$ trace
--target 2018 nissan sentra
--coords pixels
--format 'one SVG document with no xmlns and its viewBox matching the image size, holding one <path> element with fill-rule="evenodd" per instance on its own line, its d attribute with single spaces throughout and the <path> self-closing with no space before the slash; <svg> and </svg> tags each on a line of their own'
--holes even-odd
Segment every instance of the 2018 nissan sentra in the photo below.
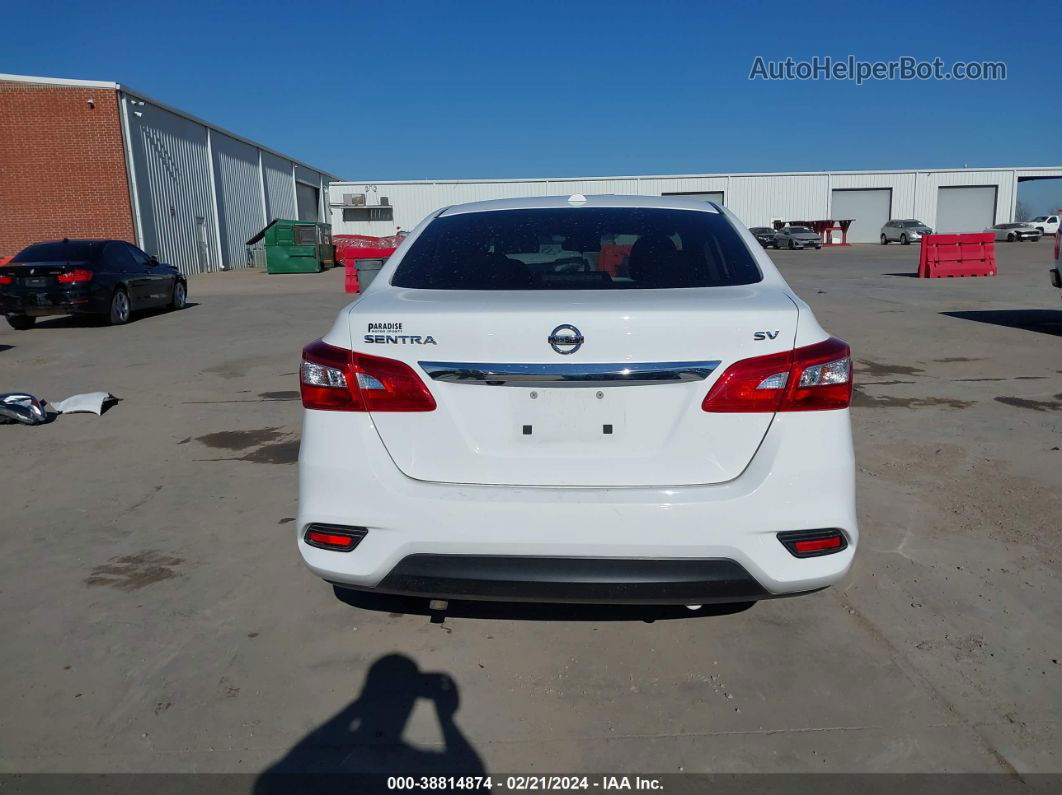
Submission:
<svg viewBox="0 0 1062 795">
<path fill-rule="evenodd" d="M 330 331 L 303 350 L 300 380 L 304 414 L 299 466 L 297 546 L 309 569 L 338 586 L 433 598 L 679 604 L 754 600 L 814 591 L 844 578 L 858 543 L 850 418 L 852 371 L 849 346 L 825 332 L 735 215 L 718 205 L 673 197 L 579 196 L 490 201 L 435 212 L 411 233 L 360 298 L 341 311 Z M 623 261 L 610 247 L 630 248 Z"/>
<path fill-rule="evenodd" d="M 65 314 L 92 314 L 104 317 L 113 325 L 127 323 L 133 311 L 159 307 L 183 308 L 187 301 L 187 282 L 175 267 L 160 262 L 133 245 L 121 240 L 64 240 L 34 244 L 21 251 L 6 266 L 0 266 L 0 310 L 14 329 L 23 330 L 32 329 L 38 317 Z"/>
</svg>

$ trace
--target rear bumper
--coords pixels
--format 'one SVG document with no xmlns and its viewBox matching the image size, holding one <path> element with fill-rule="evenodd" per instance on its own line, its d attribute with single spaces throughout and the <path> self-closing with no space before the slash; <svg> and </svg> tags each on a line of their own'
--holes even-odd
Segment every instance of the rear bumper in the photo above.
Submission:
<svg viewBox="0 0 1062 795">
<path fill-rule="evenodd" d="M 404 557 L 374 590 L 381 593 L 451 599 L 624 604 L 700 604 L 755 601 L 771 596 L 743 567 L 733 561 L 724 559 L 617 559 L 416 554 Z"/>
<path fill-rule="evenodd" d="M 0 293 L 0 314 L 11 315 L 44 316 L 61 314 L 94 313 L 105 311 L 107 306 L 101 306 L 90 287 L 76 287 L 68 289 L 44 288 L 40 289 L 18 288 L 10 288 Z"/>
<path fill-rule="evenodd" d="M 858 543 L 854 487 L 854 466 L 848 410 L 778 414 L 752 461 L 738 478 L 712 486 L 584 488 L 476 486 L 417 481 L 401 474 L 386 452 L 369 414 L 305 410 L 299 472 L 299 509 L 296 523 L 297 543 L 304 561 L 319 577 L 341 586 L 453 598 L 550 599 L 565 601 L 613 601 L 675 603 L 752 599 L 799 593 L 829 586 L 846 576 Z M 636 595 L 623 599 L 623 582 L 599 572 L 598 585 L 606 586 L 604 596 L 579 592 L 589 587 L 578 579 L 566 580 L 555 572 L 544 580 L 538 563 L 528 565 L 518 580 L 528 595 L 492 574 L 485 585 L 449 584 L 442 580 L 476 580 L 469 577 L 420 577 L 411 588 L 407 558 L 418 555 L 467 557 L 456 562 L 464 571 L 480 557 L 579 559 L 592 568 L 601 558 L 618 567 L 651 560 L 658 573 L 640 577 Z M 834 554 L 798 560 L 777 539 L 778 532 L 834 527 L 843 530 L 849 546 Z M 308 546 L 302 539 L 308 523 L 366 527 L 369 532 L 354 551 L 338 552 Z M 705 560 L 732 562 L 756 585 L 734 592 L 705 585 Z M 696 576 L 683 581 L 699 594 L 675 591 L 669 560 L 692 566 Z"/>
</svg>

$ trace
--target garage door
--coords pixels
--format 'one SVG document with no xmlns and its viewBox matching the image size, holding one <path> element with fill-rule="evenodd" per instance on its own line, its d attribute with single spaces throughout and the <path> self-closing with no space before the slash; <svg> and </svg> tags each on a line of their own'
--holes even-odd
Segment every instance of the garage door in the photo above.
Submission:
<svg viewBox="0 0 1062 795">
<path fill-rule="evenodd" d="M 724 205 L 724 192 L 718 192 L 681 193 L 664 193 L 663 196 L 675 196 L 683 198 L 708 202 L 713 202 L 720 205 Z"/>
<path fill-rule="evenodd" d="M 847 234 L 847 242 L 867 243 L 880 241 L 881 227 L 891 218 L 891 189 L 856 189 L 852 190 L 836 189 L 832 191 L 831 217 L 835 220 L 853 219 Z"/>
<path fill-rule="evenodd" d="M 296 181 L 296 192 L 298 220 L 319 221 L 318 201 L 319 189 L 313 186 Z"/>
<path fill-rule="evenodd" d="M 936 223 L 934 227 L 935 231 L 947 233 L 979 232 L 995 224 L 995 216 L 997 192 L 996 186 L 964 186 L 960 187 L 942 187 L 938 189 Z"/>
</svg>

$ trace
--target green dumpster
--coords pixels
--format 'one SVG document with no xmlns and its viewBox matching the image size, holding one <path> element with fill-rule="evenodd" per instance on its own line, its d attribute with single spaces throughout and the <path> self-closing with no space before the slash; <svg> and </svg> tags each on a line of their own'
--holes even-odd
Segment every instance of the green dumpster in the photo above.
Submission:
<svg viewBox="0 0 1062 795">
<path fill-rule="evenodd" d="M 268 274 L 317 272 L 334 265 L 334 250 L 331 238 L 331 225 L 326 223 L 283 219 L 275 219 L 246 243 L 251 248 L 251 261 L 256 264 L 264 261 Z"/>
</svg>

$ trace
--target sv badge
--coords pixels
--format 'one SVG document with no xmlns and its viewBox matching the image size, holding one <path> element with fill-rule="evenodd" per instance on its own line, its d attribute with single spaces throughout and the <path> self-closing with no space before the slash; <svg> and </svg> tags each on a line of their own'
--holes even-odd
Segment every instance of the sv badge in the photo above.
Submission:
<svg viewBox="0 0 1062 795">
<path fill-rule="evenodd" d="M 773 331 L 758 331 L 754 332 L 754 340 L 758 341 L 771 340 L 776 339 L 781 331 L 775 330 Z"/>
</svg>

